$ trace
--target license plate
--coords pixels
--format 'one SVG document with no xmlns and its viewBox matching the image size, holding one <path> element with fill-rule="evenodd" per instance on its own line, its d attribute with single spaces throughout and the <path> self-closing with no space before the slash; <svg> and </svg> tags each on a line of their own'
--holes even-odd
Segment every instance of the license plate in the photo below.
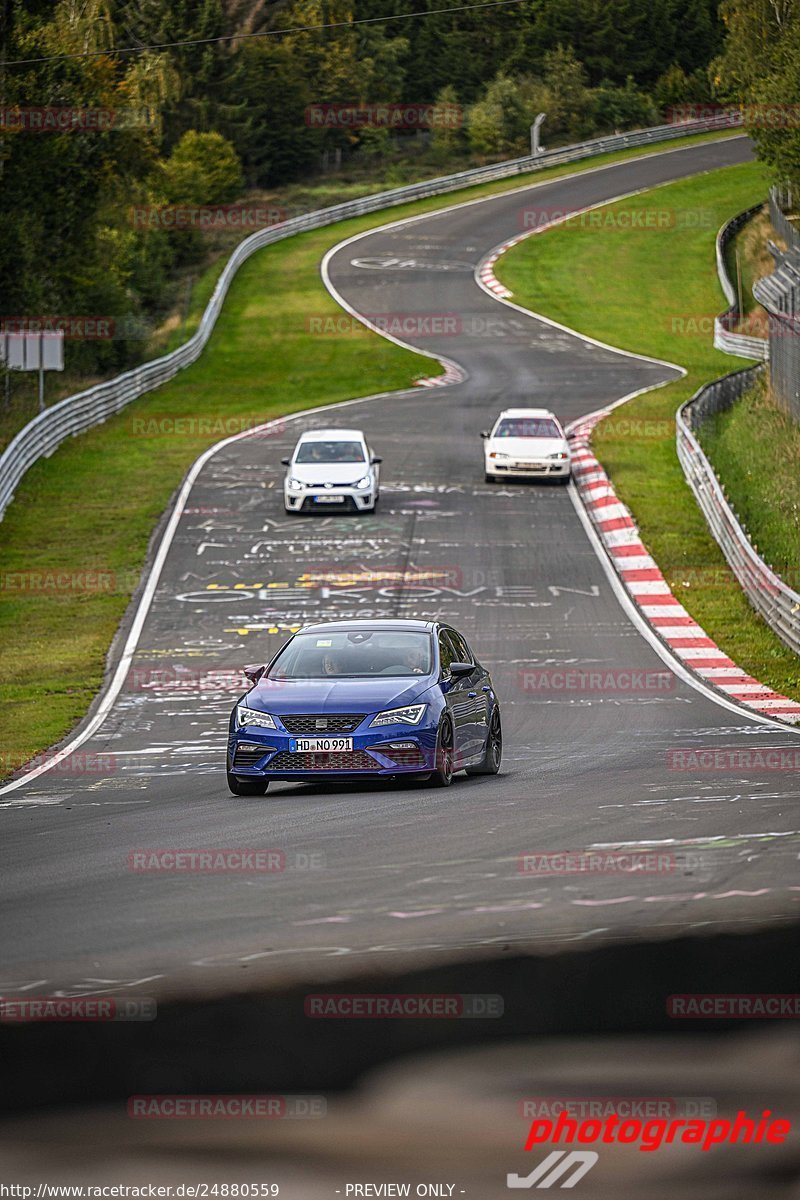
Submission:
<svg viewBox="0 0 800 1200">
<path fill-rule="evenodd" d="M 353 737 L 310 737 L 307 738 L 290 739 L 290 751 L 294 753 L 315 752 L 325 752 L 332 753 L 353 751 Z"/>
<path fill-rule="evenodd" d="M 344 502 L 344 497 L 339 495 L 319 495 L 313 498 L 316 504 L 340 504 Z"/>
</svg>

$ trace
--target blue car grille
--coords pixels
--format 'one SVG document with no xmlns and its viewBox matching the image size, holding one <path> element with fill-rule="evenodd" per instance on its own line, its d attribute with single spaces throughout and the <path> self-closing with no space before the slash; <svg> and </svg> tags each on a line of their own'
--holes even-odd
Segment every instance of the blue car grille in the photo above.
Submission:
<svg viewBox="0 0 800 1200">
<path fill-rule="evenodd" d="M 315 734 L 346 733 L 353 732 L 363 720 L 365 714 L 326 714 L 276 714 L 287 730 L 294 734 Z"/>
<path fill-rule="evenodd" d="M 363 750 L 347 752 L 334 752 L 328 753 L 301 752 L 297 753 L 281 752 L 271 760 L 265 769 L 283 772 L 298 771 L 313 771 L 336 770 L 341 771 L 380 770 L 380 764 Z"/>
</svg>

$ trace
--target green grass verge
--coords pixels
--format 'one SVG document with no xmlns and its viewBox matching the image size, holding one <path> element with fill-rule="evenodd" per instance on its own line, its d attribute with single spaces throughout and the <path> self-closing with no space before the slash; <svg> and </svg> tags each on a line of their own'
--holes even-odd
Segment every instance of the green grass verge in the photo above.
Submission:
<svg viewBox="0 0 800 1200">
<path fill-rule="evenodd" d="M 440 371 L 436 363 L 363 330 L 341 336 L 318 336 L 306 332 L 308 314 L 341 314 L 319 280 L 319 261 L 327 249 L 349 235 L 392 220 L 641 155 L 634 150 L 481 186 L 394 208 L 292 238 L 260 251 L 238 272 L 210 343 L 200 360 L 167 385 L 131 404 L 122 414 L 62 446 L 50 459 L 40 461 L 25 476 L 3 521 L 0 554 L 0 775 L 61 739 L 83 715 L 102 682 L 107 651 L 140 574 L 151 532 L 189 466 L 225 430 L 133 437 L 134 423 L 186 417 L 261 420 L 371 392 L 404 388 L 423 375 Z M 98 590 L 18 590 L 27 573 L 62 573 L 71 578 L 88 571 L 102 573 Z M 222 266 L 217 261 L 198 282 L 186 327 L 192 332 Z M 671 147 L 709 140 L 705 137 L 677 140 Z"/>
<path fill-rule="evenodd" d="M 800 584 L 800 494 L 797 489 L 800 476 L 800 428 L 775 402 L 764 379 L 729 410 L 708 420 L 702 428 L 700 440 L 720 479 L 724 481 L 727 497 L 760 553 L 773 568 L 796 589 Z"/>
<path fill-rule="evenodd" d="M 767 190 L 767 179 L 759 163 L 727 168 L 660 188 L 602 210 L 609 215 L 599 228 L 576 220 L 521 242 L 498 262 L 496 274 L 513 293 L 514 301 L 610 344 L 677 363 L 688 373 L 679 381 L 636 398 L 598 425 L 592 442 L 619 495 L 633 513 L 644 540 L 682 604 L 736 662 L 760 680 L 793 697 L 800 698 L 800 663 L 752 609 L 731 574 L 684 479 L 675 448 L 674 418 L 677 406 L 705 383 L 747 363 L 713 349 L 709 319 L 726 305 L 715 271 L 715 235 L 724 221 L 757 201 Z M 628 228 L 622 215 L 637 209 L 703 214 L 703 220 L 682 219 L 662 229 Z M 768 500 L 767 488 L 760 495 L 756 503 Z"/>
</svg>

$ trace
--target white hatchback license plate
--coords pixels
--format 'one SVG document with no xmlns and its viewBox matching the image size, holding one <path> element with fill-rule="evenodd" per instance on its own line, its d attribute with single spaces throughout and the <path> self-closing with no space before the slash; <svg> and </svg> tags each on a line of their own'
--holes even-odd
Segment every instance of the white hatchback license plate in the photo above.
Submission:
<svg viewBox="0 0 800 1200">
<path fill-rule="evenodd" d="M 344 502 L 344 497 L 339 495 L 334 495 L 330 496 L 324 495 L 315 496 L 315 503 L 322 504 L 339 504 Z"/>
<path fill-rule="evenodd" d="M 290 739 L 290 751 L 299 753 L 310 752 L 320 752 L 335 753 L 353 751 L 353 737 L 310 737 L 304 738 Z"/>
</svg>

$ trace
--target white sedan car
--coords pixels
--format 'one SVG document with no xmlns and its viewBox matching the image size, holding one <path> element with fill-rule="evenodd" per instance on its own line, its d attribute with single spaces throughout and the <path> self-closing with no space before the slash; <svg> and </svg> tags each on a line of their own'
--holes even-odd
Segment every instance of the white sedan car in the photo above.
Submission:
<svg viewBox="0 0 800 1200">
<path fill-rule="evenodd" d="M 302 433 L 291 457 L 281 459 L 287 470 L 284 482 L 284 502 L 287 513 L 318 510 L 362 512 L 374 510 L 379 497 L 379 465 L 382 460 L 371 452 L 362 431 L 353 429 L 322 429 Z"/>
<path fill-rule="evenodd" d="M 571 471 L 570 449 L 562 426 L 551 411 L 540 408 L 530 409 L 515 408 L 502 411 L 492 430 L 481 432 L 484 443 L 485 481 L 490 482 L 505 478 L 524 478 L 545 477 L 557 479 L 565 484 L 569 482 Z"/>
</svg>

